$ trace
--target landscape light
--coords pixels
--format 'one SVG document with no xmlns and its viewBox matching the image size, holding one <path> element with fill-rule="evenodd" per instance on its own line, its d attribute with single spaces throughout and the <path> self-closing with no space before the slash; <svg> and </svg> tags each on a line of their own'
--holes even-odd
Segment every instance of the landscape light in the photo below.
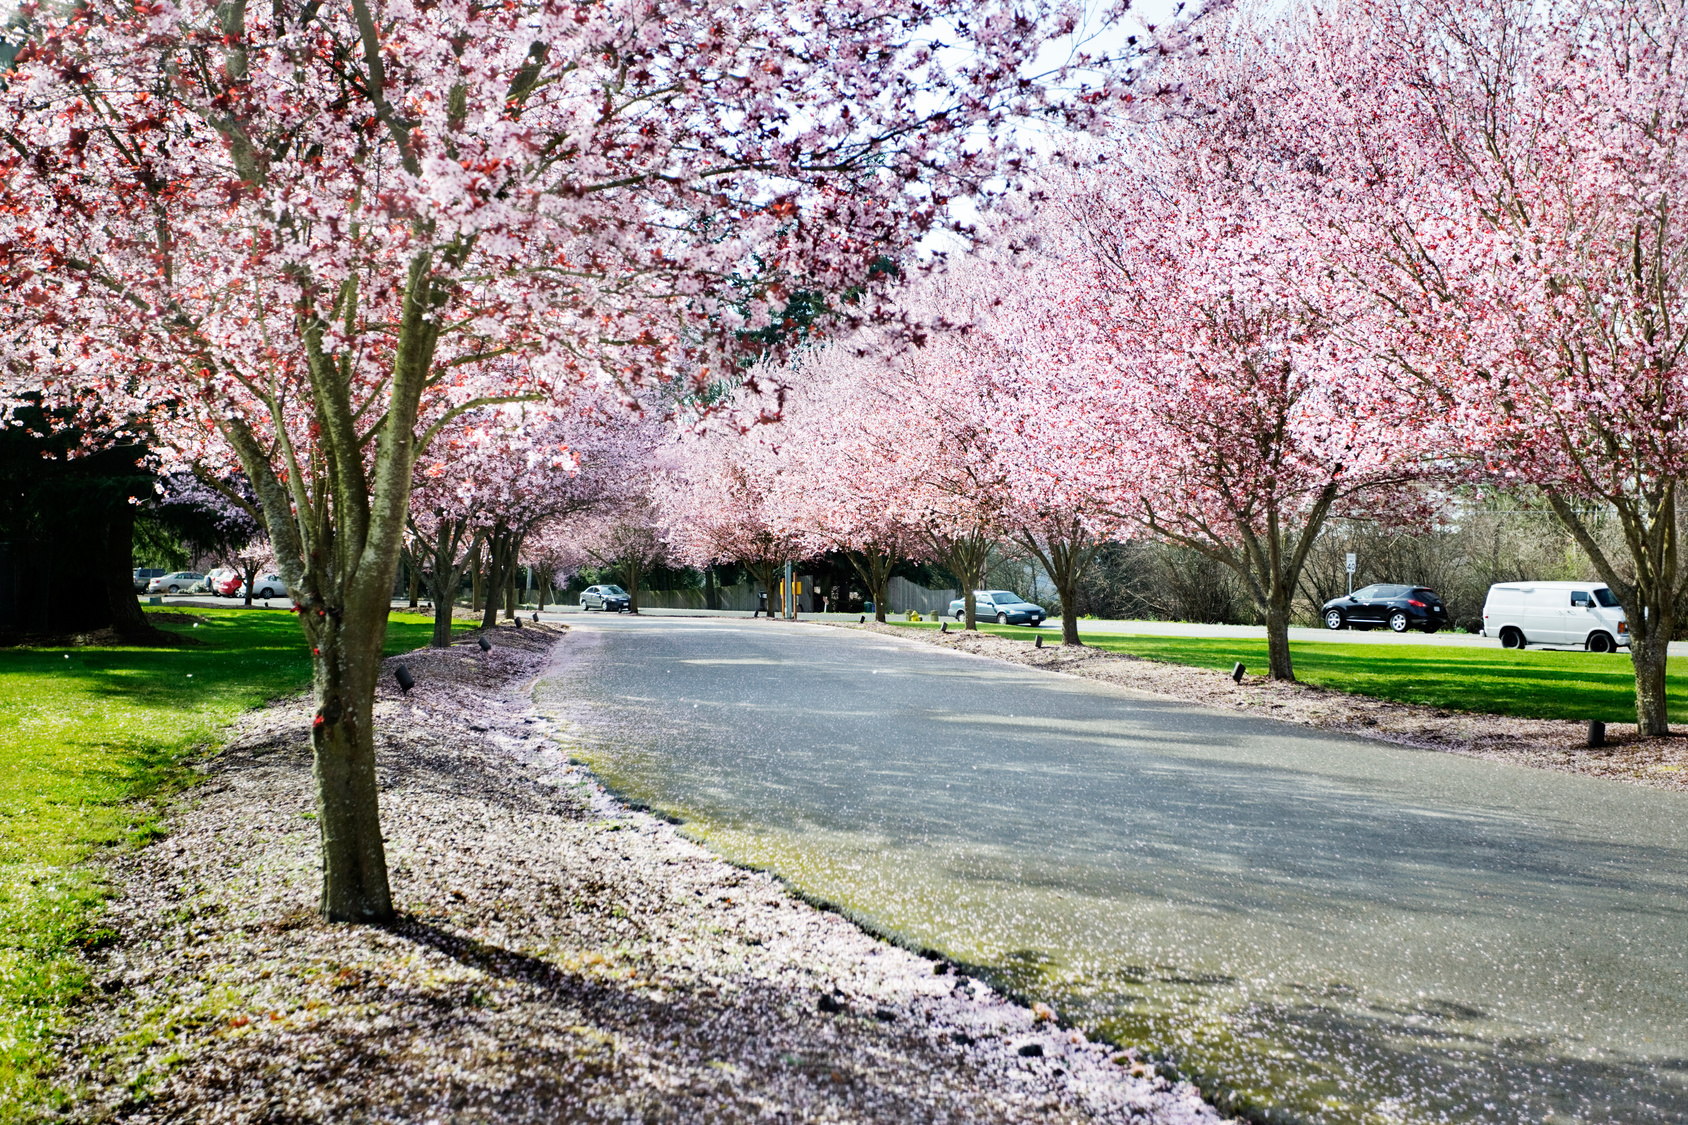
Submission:
<svg viewBox="0 0 1688 1125">
<path fill-rule="evenodd" d="M 1235 683 L 1240 684 L 1245 674 L 1245 667 L 1241 662 L 1237 662 L 1232 670 L 1231 677 Z"/>
<path fill-rule="evenodd" d="M 513 624 L 516 629 L 520 629 L 522 625 L 520 620 L 518 616 L 517 618 L 512 618 Z"/>
<path fill-rule="evenodd" d="M 482 653 L 491 652 L 492 646 L 488 640 L 483 636 L 477 639 Z"/>
<path fill-rule="evenodd" d="M 940 631 L 941 633 L 947 635 L 947 628 L 948 622 L 945 621 L 941 623 Z"/>
<path fill-rule="evenodd" d="M 1605 723 L 1591 720 L 1588 725 L 1587 745 L 1590 749 L 1606 746 Z"/>
<path fill-rule="evenodd" d="M 532 623 L 538 624 L 540 619 L 538 611 L 532 614 Z"/>
<path fill-rule="evenodd" d="M 395 669 L 395 678 L 401 688 L 402 694 L 406 695 L 415 686 L 415 680 L 406 665 L 400 664 Z"/>
<path fill-rule="evenodd" d="M 859 624 L 865 624 L 865 613 L 860 617 Z"/>
<path fill-rule="evenodd" d="M 1041 634 L 1036 636 L 1035 641 L 1035 647 L 1039 649 L 1043 648 L 1043 637 Z"/>
</svg>

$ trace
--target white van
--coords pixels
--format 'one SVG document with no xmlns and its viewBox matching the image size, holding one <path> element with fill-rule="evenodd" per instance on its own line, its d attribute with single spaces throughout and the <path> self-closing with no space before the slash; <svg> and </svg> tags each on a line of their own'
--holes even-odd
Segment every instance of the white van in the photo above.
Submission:
<svg viewBox="0 0 1688 1125">
<path fill-rule="evenodd" d="M 1490 587 L 1483 611 L 1483 636 L 1498 637 L 1505 648 L 1523 648 L 1526 644 L 1580 646 L 1594 652 L 1611 652 L 1630 643 L 1626 616 L 1610 589 L 1602 582 L 1519 582 L 1496 584 Z"/>
</svg>

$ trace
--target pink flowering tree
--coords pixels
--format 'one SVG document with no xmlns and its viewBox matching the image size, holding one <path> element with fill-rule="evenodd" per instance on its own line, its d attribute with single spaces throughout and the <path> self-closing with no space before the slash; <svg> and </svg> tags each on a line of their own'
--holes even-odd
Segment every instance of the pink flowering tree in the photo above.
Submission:
<svg viewBox="0 0 1688 1125">
<path fill-rule="evenodd" d="M 1030 61 L 1078 15 L 1029 5 L 791 2 L 540 4 L 321 5 L 303 0 L 180 7 L 94 2 L 20 9 L 30 32 L 8 77 L 0 155 L 0 275 L 17 299 L 4 308 L 8 377 L 146 424 L 176 461 L 244 472 L 255 492 L 315 662 L 313 737 L 323 858 L 322 911 L 328 919 L 382 921 L 394 915 L 379 824 L 371 712 L 391 589 L 408 520 L 411 474 L 418 457 L 463 413 L 492 403 L 546 399 L 574 380 L 600 378 L 626 389 L 677 377 L 706 388 L 783 340 L 764 333 L 797 294 L 854 295 L 826 305 L 822 323 L 878 316 L 875 272 L 945 216 L 948 200 L 981 192 L 1014 156 L 1003 122 L 1055 108 L 1092 121 L 1125 92 L 1108 66 L 1094 97 L 1059 100 L 1062 76 L 1031 82 Z M 934 50 L 938 27 L 961 50 Z"/>
<path fill-rule="evenodd" d="M 899 514 L 909 486 L 895 459 L 885 457 L 873 437 L 877 413 L 893 404 L 876 360 L 863 357 L 843 345 L 823 349 L 805 358 L 789 380 L 794 387 L 772 439 L 780 443 L 786 471 L 779 477 L 773 502 L 789 526 L 804 533 L 809 551 L 841 550 L 864 585 L 879 623 L 886 622 L 889 579 L 898 562 L 921 557 L 927 548 L 921 529 Z"/>
<path fill-rule="evenodd" d="M 1387 377 L 1384 364 L 1362 362 L 1341 341 L 1357 332 L 1351 304 L 1323 289 L 1322 246 L 1306 232 L 1309 200 L 1282 171 L 1300 161 L 1292 132 L 1263 128 L 1275 106 L 1251 50 L 1217 54 L 1187 76 L 1181 110 L 1109 162 L 1114 169 L 1067 193 L 1064 206 L 1082 240 L 1070 253 L 1072 283 L 1041 308 L 1045 409 L 1040 418 L 1053 453 L 1089 482 L 1124 525 L 1197 551 L 1233 570 L 1245 584 L 1267 628 L 1269 676 L 1294 679 L 1287 634 L 1293 597 L 1311 545 L 1330 516 L 1408 519 L 1419 513 L 1407 485 L 1425 469 L 1421 451 L 1437 429 Z"/>
<path fill-rule="evenodd" d="M 1389 314 L 1380 330 L 1361 342 L 1393 365 L 1430 413 L 1454 420 L 1468 457 L 1491 482 L 1539 490 L 1627 612 L 1639 729 L 1650 736 L 1668 733 L 1667 654 L 1688 575 L 1680 544 L 1680 489 L 1688 460 L 1688 226 L 1675 204 L 1688 190 L 1679 123 L 1688 111 L 1688 13 L 1678 6 L 1597 1 L 1576 6 L 1443 8 L 1369 6 L 1308 28 L 1299 52 L 1319 63 L 1297 77 L 1304 119 L 1318 122 L 1323 158 L 1312 181 L 1331 207 L 1332 266 Z M 1596 533 L 1590 513 L 1613 513 L 1621 534 L 1615 543 Z"/>
<path fill-rule="evenodd" d="M 811 556 L 819 550 L 819 542 L 792 504 L 786 478 L 793 472 L 782 427 L 737 427 L 727 424 L 685 434 L 666 451 L 654 498 L 665 524 L 672 528 L 676 558 L 696 567 L 731 561 L 746 567 L 765 593 L 770 617 L 776 614 L 781 571 L 786 562 Z"/>
</svg>

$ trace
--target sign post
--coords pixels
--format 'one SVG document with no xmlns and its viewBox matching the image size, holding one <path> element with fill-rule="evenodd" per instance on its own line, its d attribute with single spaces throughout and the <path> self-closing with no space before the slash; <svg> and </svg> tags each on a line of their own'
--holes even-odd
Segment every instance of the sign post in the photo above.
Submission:
<svg viewBox="0 0 1688 1125">
<path fill-rule="evenodd" d="M 1357 557 L 1355 552 L 1348 552 L 1346 555 L 1346 570 L 1348 578 L 1348 592 L 1351 596 L 1353 592 L 1353 577 L 1357 568 Z"/>
</svg>

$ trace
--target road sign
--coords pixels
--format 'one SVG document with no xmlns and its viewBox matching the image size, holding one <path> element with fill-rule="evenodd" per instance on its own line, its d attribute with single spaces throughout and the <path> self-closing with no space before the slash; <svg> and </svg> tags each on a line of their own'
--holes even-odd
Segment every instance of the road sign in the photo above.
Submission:
<svg viewBox="0 0 1688 1125">
<path fill-rule="evenodd" d="M 1357 572 L 1357 558 L 1356 553 L 1350 552 L 1346 554 L 1346 572 L 1351 575 Z"/>
</svg>

